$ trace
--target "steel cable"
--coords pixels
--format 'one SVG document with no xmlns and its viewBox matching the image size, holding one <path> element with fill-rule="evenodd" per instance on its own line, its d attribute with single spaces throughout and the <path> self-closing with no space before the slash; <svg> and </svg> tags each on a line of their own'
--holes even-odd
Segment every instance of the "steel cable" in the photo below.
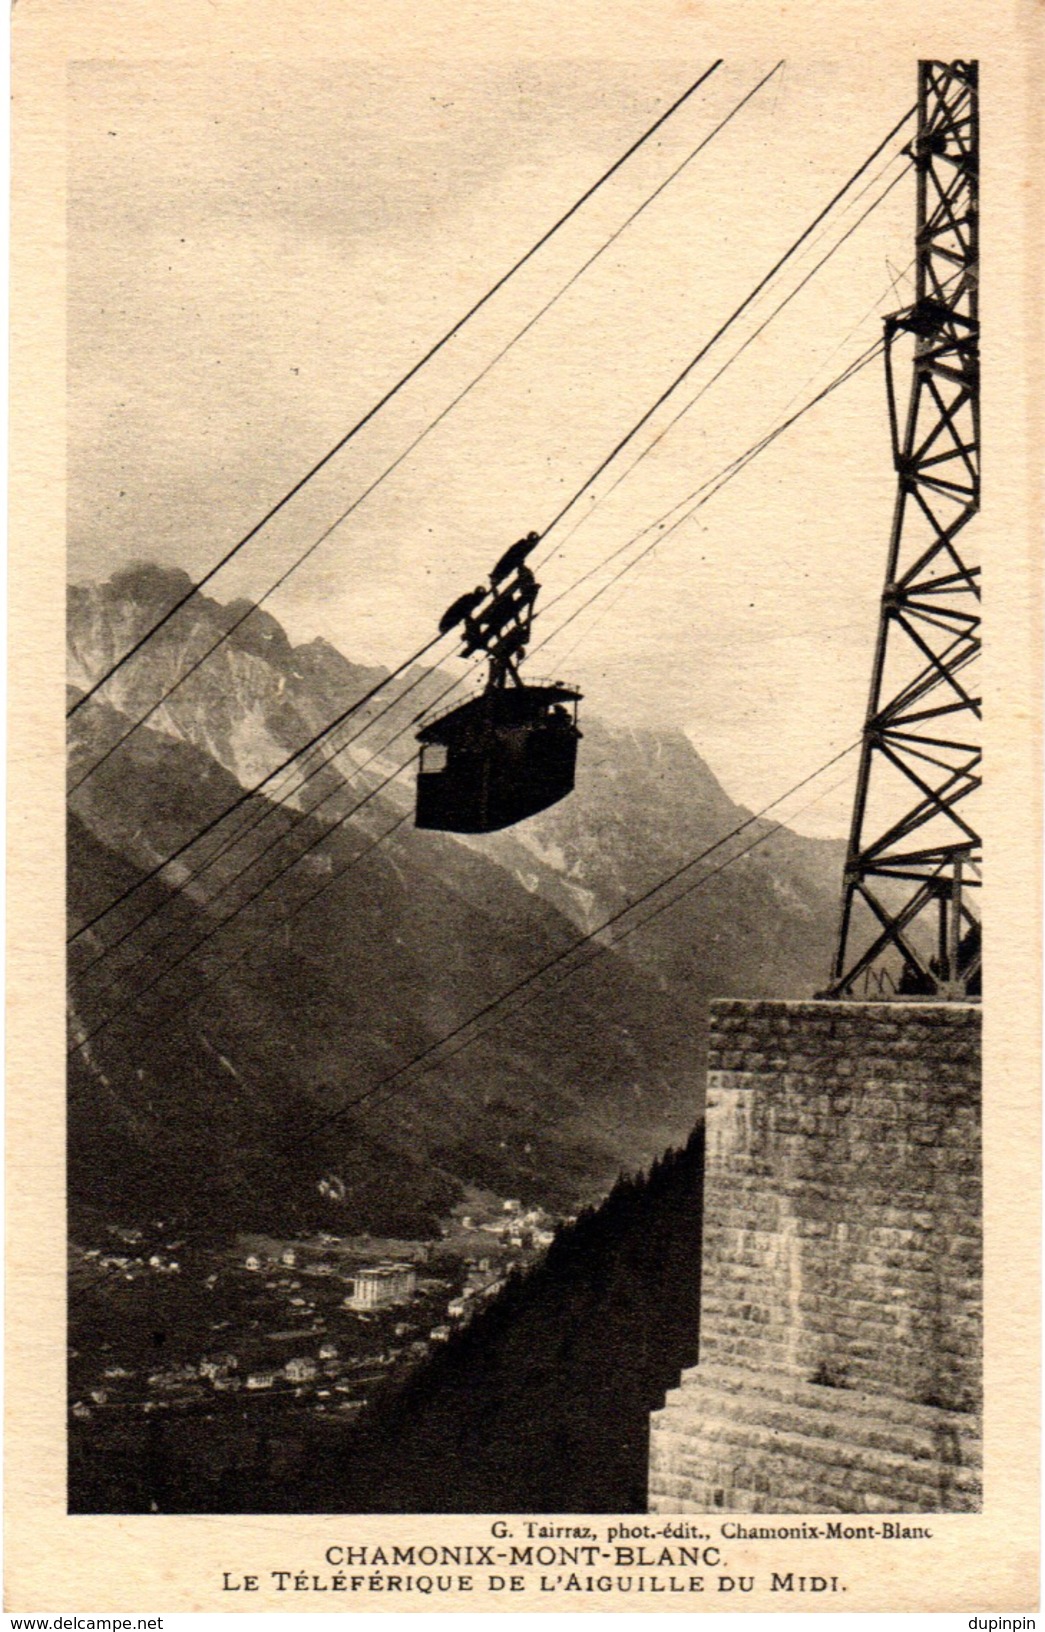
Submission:
<svg viewBox="0 0 1045 1632">
<path fill-rule="evenodd" d="M 718 59 L 626 150 L 537 241 L 348 431 L 214 565 L 82 695 L 68 712 L 74 714 L 125 664 L 203 587 L 295 497 L 449 342 L 499 291 L 672 116 L 721 65 L 723 59 Z"/>
<path fill-rule="evenodd" d="M 114 1011 L 106 1017 L 75 1046 L 82 1047 L 110 1025 L 184 962 L 196 951 L 236 918 L 323 841 L 354 812 L 349 812 L 329 829 L 323 828 L 307 846 L 260 886 L 215 926 L 210 929 L 195 943 L 157 973 L 153 979 L 134 993 Z M 850 366 L 802 409 L 751 447 L 715 478 L 702 486 L 710 489 L 694 508 L 674 522 L 663 536 L 667 536 L 686 521 L 696 510 L 719 490 L 798 419 L 871 360 L 876 348 L 872 348 L 871 352 Z M 600 596 L 662 540 L 659 536 L 633 560 L 627 563 L 608 583 L 597 591 L 563 621 L 554 633 L 558 634 L 566 627 L 589 605 Z M 393 772 L 355 808 L 360 808 L 411 765 L 417 756 L 413 755 Z M 534 650 L 538 650 L 552 639 L 551 634 Z M 632 540 L 621 548 L 627 548 L 636 540 Z M 249 864 L 241 872 L 249 870 Z M 549 603 L 548 611 L 553 603 Z"/>
</svg>

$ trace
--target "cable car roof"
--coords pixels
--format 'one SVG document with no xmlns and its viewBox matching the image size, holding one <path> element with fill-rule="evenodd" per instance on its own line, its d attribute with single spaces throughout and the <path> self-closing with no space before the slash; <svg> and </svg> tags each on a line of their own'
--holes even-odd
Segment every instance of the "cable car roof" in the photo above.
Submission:
<svg viewBox="0 0 1045 1632">
<path fill-rule="evenodd" d="M 502 719 L 514 716 L 521 720 L 533 716 L 540 708 L 580 701 L 583 693 L 561 682 L 547 682 L 508 687 L 493 693 L 487 691 L 463 703 L 449 708 L 428 721 L 417 733 L 417 740 L 422 743 L 442 743 L 468 726 L 491 707 L 491 697 L 496 699 L 494 706 Z"/>
</svg>

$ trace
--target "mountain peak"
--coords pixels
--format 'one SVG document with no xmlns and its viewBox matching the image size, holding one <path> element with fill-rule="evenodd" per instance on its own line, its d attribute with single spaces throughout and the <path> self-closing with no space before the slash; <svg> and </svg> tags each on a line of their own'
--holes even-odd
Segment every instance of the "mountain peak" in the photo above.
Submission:
<svg viewBox="0 0 1045 1632">
<path fill-rule="evenodd" d="M 157 615 L 168 609 L 193 588 L 193 581 L 187 572 L 180 568 L 163 566 L 155 562 L 143 559 L 132 563 L 112 574 L 106 585 L 100 587 L 109 589 L 115 598 L 133 601 L 152 610 L 157 608 Z"/>
</svg>

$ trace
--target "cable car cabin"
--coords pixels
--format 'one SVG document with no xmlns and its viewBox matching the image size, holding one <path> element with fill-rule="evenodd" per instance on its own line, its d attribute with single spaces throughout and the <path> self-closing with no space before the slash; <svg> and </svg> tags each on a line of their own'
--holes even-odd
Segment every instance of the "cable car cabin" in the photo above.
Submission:
<svg viewBox="0 0 1045 1632">
<path fill-rule="evenodd" d="M 540 539 L 533 531 L 505 550 L 491 573 L 488 587 L 480 586 L 455 600 L 438 623 L 441 635 L 460 627 L 463 657 L 484 652 L 489 662 L 486 688 L 481 695 L 422 726 L 418 734 L 422 757 L 417 780 L 416 827 L 463 833 L 486 833 L 506 828 L 553 805 L 573 791 L 578 742 L 577 709 L 581 694 L 559 683 L 525 684 L 519 672 L 529 640 L 539 586 L 526 561 Z"/>
<path fill-rule="evenodd" d="M 498 831 L 553 805 L 573 791 L 578 742 L 577 707 L 581 694 L 560 684 L 515 685 L 489 686 L 481 695 L 427 724 L 418 734 L 422 758 L 417 781 L 416 826 L 465 834 Z"/>
</svg>

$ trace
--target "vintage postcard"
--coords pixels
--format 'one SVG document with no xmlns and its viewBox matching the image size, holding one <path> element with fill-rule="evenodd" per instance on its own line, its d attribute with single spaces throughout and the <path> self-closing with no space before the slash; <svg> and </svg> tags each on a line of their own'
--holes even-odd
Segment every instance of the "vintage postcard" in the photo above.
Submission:
<svg viewBox="0 0 1045 1632">
<path fill-rule="evenodd" d="M 1041 777 L 1041 11 L 1025 5 L 407 4 L 19 1 L 13 25 L 7 1608 L 17 1613 L 955 1610 L 1017 1614 L 1037 1606 Z"/>
</svg>

